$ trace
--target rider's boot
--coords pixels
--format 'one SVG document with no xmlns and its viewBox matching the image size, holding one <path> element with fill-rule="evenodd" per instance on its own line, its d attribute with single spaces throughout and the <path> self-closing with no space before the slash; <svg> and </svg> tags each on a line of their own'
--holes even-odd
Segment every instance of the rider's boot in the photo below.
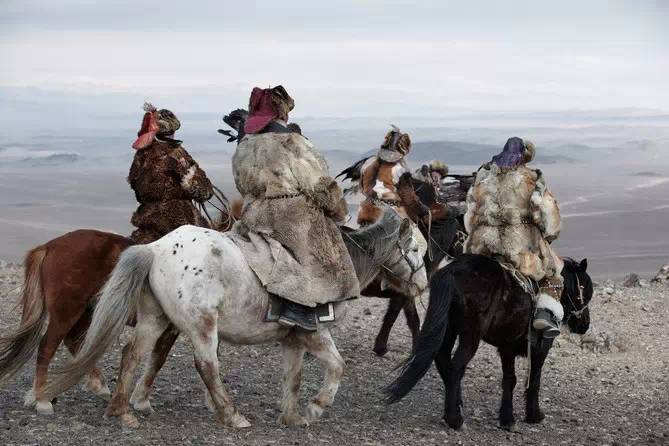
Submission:
<svg viewBox="0 0 669 446">
<path fill-rule="evenodd" d="M 561 293 L 563 288 L 561 281 L 553 279 L 546 278 L 539 283 L 539 292 L 536 303 L 536 309 L 533 320 L 532 325 L 534 329 L 541 332 L 544 338 L 551 339 L 557 337 L 560 333 L 560 327 L 563 316 L 563 308 L 560 302 Z"/>
<path fill-rule="evenodd" d="M 282 325 L 289 327 L 297 326 L 308 331 L 317 331 L 317 322 L 316 309 L 285 300 L 281 315 L 279 318 L 278 322 Z"/>
</svg>

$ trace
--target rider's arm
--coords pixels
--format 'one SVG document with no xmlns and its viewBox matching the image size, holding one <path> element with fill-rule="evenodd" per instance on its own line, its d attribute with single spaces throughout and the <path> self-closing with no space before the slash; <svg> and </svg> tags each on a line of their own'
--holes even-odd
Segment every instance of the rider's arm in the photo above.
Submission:
<svg viewBox="0 0 669 446">
<path fill-rule="evenodd" d="M 200 202 L 204 202 L 213 196 L 213 190 L 212 185 L 205 173 L 192 158 L 184 148 L 176 148 L 170 154 L 170 168 L 177 174 L 180 179 L 180 183 L 188 198 Z"/>
<path fill-rule="evenodd" d="M 561 228 L 561 220 L 559 208 L 557 202 L 552 194 L 547 187 L 539 171 L 535 187 L 530 200 L 530 205 L 534 222 L 540 229 L 544 238 L 550 242 L 558 238 Z"/>
<path fill-rule="evenodd" d="M 327 162 L 320 152 L 308 141 L 305 140 L 297 145 L 302 149 L 298 156 L 289 156 L 290 169 L 300 191 L 304 194 L 329 217 L 339 222 L 343 222 L 348 212 L 342 191 L 336 181 L 329 174 Z"/>
</svg>

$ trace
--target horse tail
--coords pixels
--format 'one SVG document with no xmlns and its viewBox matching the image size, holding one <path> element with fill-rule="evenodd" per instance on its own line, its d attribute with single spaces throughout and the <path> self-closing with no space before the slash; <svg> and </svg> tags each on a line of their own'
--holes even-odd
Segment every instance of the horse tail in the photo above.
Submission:
<svg viewBox="0 0 669 446">
<path fill-rule="evenodd" d="M 414 354 L 403 364 L 400 375 L 389 385 L 384 390 L 386 401 L 390 404 L 397 402 L 407 395 L 421 378 L 426 374 L 442 345 L 448 326 L 451 305 L 457 294 L 455 287 L 453 274 L 449 265 L 436 273 L 431 282 L 430 291 L 430 298 L 424 322 L 421 328 Z"/>
<path fill-rule="evenodd" d="M 0 336 L 0 384 L 8 381 L 18 373 L 25 363 L 29 361 L 38 347 L 48 321 L 48 314 L 43 292 L 41 274 L 43 262 L 47 254 L 47 247 L 43 245 L 33 249 L 27 253 L 24 263 L 24 281 L 21 298 L 18 305 L 23 306 L 23 316 L 19 326 L 15 332 L 7 336 Z"/>
<path fill-rule="evenodd" d="M 91 323 L 79 352 L 66 367 L 55 371 L 58 377 L 44 388 L 45 399 L 49 400 L 76 384 L 85 373 L 92 368 L 103 354 L 120 335 L 130 317 L 135 313 L 138 301 L 142 293 L 149 290 L 148 278 L 153 261 L 153 253 L 147 245 L 136 245 L 127 248 L 121 255 L 118 262 L 100 293 L 98 301 L 93 314 Z"/>
<path fill-rule="evenodd" d="M 231 210 L 231 214 L 234 218 L 235 220 L 239 220 L 241 217 L 243 206 L 243 201 L 240 199 L 236 199 L 232 201 Z"/>
</svg>

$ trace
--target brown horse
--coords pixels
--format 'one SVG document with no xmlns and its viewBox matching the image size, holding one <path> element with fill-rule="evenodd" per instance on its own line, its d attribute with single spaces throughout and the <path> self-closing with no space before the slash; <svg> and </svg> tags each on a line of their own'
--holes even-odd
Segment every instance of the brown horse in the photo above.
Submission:
<svg viewBox="0 0 669 446">
<path fill-rule="evenodd" d="M 398 192 L 402 204 L 411 220 L 417 224 L 423 236 L 428 243 L 428 251 L 423 259 L 429 278 L 438 268 L 442 260 L 447 257 L 455 257 L 463 252 L 457 246 L 458 232 L 464 230 L 453 210 L 447 205 L 438 202 L 435 190 L 431 184 L 412 178 L 411 173 L 406 173 L 401 176 L 398 185 Z M 382 356 L 386 354 L 388 350 L 387 344 L 390 332 L 399 315 L 400 311 L 404 311 L 408 328 L 411 332 L 415 348 L 420 328 L 420 321 L 417 311 L 415 299 L 400 294 L 392 290 L 381 290 L 378 282 L 374 282 L 361 292 L 364 296 L 388 298 L 389 302 L 381 328 L 376 338 L 373 350 L 377 355 Z"/>
<path fill-rule="evenodd" d="M 33 388 L 26 394 L 25 406 L 35 406 L 39 413 L 49 414 L 53 412 L 51 402 L 42 399 L 42 389 L 46 381 L 48 366 L 59 346 L 63 341 L 72 355 L 78 350 L 80 341 L 88 328 L 94 304 L 92 300 L 107 279 L 122 251 L 133 243 L 130 239 L 116 234 L 92 230 L 77 230 L 54 239 L 29 251 L 25 259 L 25 275 L 21 300 L 23 313 L 20 325 L 14 334 L 0 338 L 0 383 L 9 380 L 29 361 L 36 350 L 38 354 Z M 103 397 L 109 397 L 110 392 L 99 369 L 94 367 L 89 373 L 84 387 Z"/>
<path fill-rule="evenodd" d="M 42 390 L 46 382 L 48 367 L 62 341 L 73 356 L 87 331 L 96 302 L 95 298 L 116 264 L 121 252 L 134 243 L 131 239 L 112 233 L 86 229 L 81 229 L 63 235 L 33 249 L 27 253 L 24 264 L 24 282 L 20 304 L 23 308 L 21 323 L 13 334 L 0 337 L 0 383 L 6 382 L 16 375 L 37 350 L 36 370 L 33 387 L 27 392 L 24 403 L 28 407 L 34 406 L 40 414 L 53 414 L 53 405 L 42 397 Z M 152 364 L 158 360 L 158 368 L 163 364 L 179 333 L 174 330 L 168 329 L 160 339 L 153 354 Z M 88 373 L 84 388 L 107 400 L 110 392 L 98 367 Z M 225 214 L 213 225 L 218 231 L 227 231 L 233 222 Z M 145 377 L 150 387 L 156 375 Z M 237 203 L 232 209 L 239 211 L 241 207 Z"/>
</svg>

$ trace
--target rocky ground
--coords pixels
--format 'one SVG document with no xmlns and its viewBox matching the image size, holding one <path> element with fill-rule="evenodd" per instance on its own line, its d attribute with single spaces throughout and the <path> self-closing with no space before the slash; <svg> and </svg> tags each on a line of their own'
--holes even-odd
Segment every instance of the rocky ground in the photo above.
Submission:
<svg viewBox="0 0 669 446">
<path fill-rule="evenodd" d="M 188 343 L 180 340 L 156 382 L 153 403 L 155 413 L 140 417 L 141 426 L 137 429 L 122 428 L 117 419 L 103 419 L 104 402 L 76 388 L 59 397 L 53 416 L 41 417 L 22 405 L 24 392 L 30 387 L 33 364 L 14 381 L 0 389 L 0 443 L 8 445 L 47 444 L 295 444 L 373 445 L 378 444 L 611 444 L 669 444 L 669 329 L 669 285 L 641 280 L 630 289 L 608 281 L 600 284 L 593 299 L 591 332 L 582 337 L 563 333 L 553 349 L 544 369 L 542 399 L 546 420 L 538 426 L 519 422 L 520 432 L 512 434 L 497 428 L 496 415 L 500 397 L 501 369 L 494 349 L 484 344 L 472 362 L 464 381 L 466 430 L 454 433 L 441 422 L 443 387 L 434 368 L 404 401 L 389 407 L 381 402 L 380 388 L 391 380 L 394 366 L 406 356 L 411 342 L 403 320 L 399 321 L 391 337 L 390 352 L 382 359 L 370 351 L 386 305 L 385 300 L 365 299 L 354 302 L 348 318 L 334 332 L 337 344 L 348 365 L 334 406 L 321 421 L 307 428 L 287 429 L 277 424 L 281 371 L 280 350 L 274 345 L 250 347 L 221 346 L 220 357 L 225 380 L 240 410 L 254 423 L 251 429 L 236 432 L 220 426 L 202 403 L 202 386 L 193 365 Z M 0 264 L 0 333 L 5 333 L 16 323 L 19 313 L 11 312 L 22 278 L 20 266 Z M 321 374 L 314 360 L 307 360 L 303 392 L 306 398 L 316 391 Z M 105 374 L 113 384 L 119 361 L 119 343 L 103 360 Z M 516 393 L 516 415 L 522 419 L 524 360 L 517 363 L 519 382 Z M 66 355 L 60 353 L 57 361 L 62 363 Z"/>
</svg>

